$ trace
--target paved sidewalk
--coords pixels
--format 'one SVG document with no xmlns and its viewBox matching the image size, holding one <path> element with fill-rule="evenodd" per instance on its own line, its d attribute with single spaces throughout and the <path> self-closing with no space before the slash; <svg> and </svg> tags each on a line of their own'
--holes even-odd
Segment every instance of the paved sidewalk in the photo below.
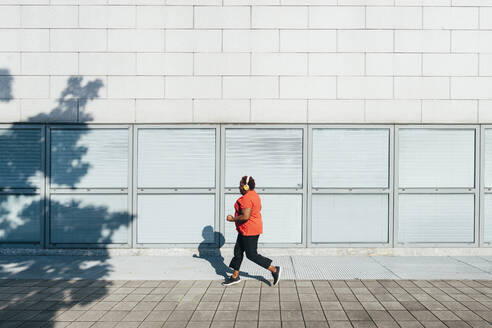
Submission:
<svg viewBox="0 0 492 328">
<path fill-rule="evenodd" d="M 162 256 L 19 256 L 0 256 L 0 278 L 25 279 L 96 279 L 117 280 L 219 280 L 232 271 L 228 266 L 231 257 Z M 358 279 L 479 279 L 492 280 L 492 256 L 473 257 L 437 256 L 426 257 L 418 256 L 302 256 L 273 256 L 274 264 L 282 266 L 282 278 L 293 280 Z M 243 279 L 257 279 L 270 278 L 269 272 L 245 259 L 241 268 Z"/>
<path fill-rule="evenodd" d="M 305 327 L 356 328 L 490 328 L 492 320 L 492 280 L 437 280 L 335 280 L 331 281 L 283 280 L 275 287 L 257 280 L 247 280 L 233 286 L 223 287 L 218 280 L 195 281 L 191 280 L 171 281 L 134 280 L 130 281 L 108 281 L 80 280 L 76 281 L 52 280 L 5 280 L 0 280 L 0 327 L 46 327 L 135 328 L 188 327 L 192 328 L 229 327 L 284 327 L 301 328 Z"/>
</svg>

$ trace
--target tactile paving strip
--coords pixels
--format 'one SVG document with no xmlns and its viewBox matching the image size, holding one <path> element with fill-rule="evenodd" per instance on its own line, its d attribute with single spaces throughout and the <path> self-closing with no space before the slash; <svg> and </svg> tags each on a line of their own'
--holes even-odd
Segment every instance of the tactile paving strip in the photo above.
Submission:
<svg viewBox="0 0 492 328">
<path fill-rule="evenodd" d="M 486 257 L 477 257 L 457 256 L 453 256 L 452 258 L 456 260 L 477 268 L 488 273 L 492 273 L 492 258 L 488 261 Z"/>
<path fill-rule="evenodd" d="M 340 256 L 326 257 L 318 257 L 312 256 L 308 257 L 302 256 L 294 256 L 292 257 L 296 274 L 296 279 L 311 279 L 309 280 L 327 279 L 398 279 L 398 276 L 394 274 L 383 266 L 379 264 L 369 257 L 356 257 L 352 256 L 348 257 Z"/>
<path fill-rule="evenodd" d="M 374 259 L 403 279 L 492 279 L 492 274 L 488 273 L 468 264 L 451 257 L 443 256 L 435 256 L 395 257 L 374 256 Z"/>
</svg>

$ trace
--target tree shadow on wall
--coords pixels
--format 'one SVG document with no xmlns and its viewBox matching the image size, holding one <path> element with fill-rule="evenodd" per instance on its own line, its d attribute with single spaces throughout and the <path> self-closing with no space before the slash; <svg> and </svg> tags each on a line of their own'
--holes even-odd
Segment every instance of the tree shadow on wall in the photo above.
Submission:
<svg viewBox="0 0 492 328">
<path fill-rule="evenodd" d="M 102 309 L 111 303 L 100 304 L 107 296 L 114 283 L 105 280 L 113 270 L 108 262 L 109 256 L 106 247 L 111 243 L 126 243 L 133 218 L 127 209 L 122 210 L 100 201 L 96 202 L 86 194 L 77 194 L 77 187 L 94 166 L 85 159 L 89 150 L 81 140 L 90 133 L 85 124 L 78 124 L 76 133 L 72 133 L 69 138 L 51 138 L 51 163 L 57 163 L 57 175 L 48 176 L 49 169 L 43 169 L 42 161 L 43 151 L 41 145 L 45 144 L 44 135 L 36 125 L 15 123 L 5 128 L 0 128 L 0 246 L 9 247 L 25 243 L 40 244 L 43 234 L 63 245 L 75 238 L 80 244 L 97 243 L 102 248 L 90 252 L 97 255 L 72 258 L 65 256 L 60 261 L 54 257 L 11 255 L 0 256 L 0 326 L 55 327 L 55 322 L 62 319 L 66 310 Z M 54 117 L 60 118 L 73 117 L 73 113 L 84 113 L 82 118 L 78 115 L 79 121 L 92 121 L 92 116 L 84 111 L 88 103 L 97 98 L 104 83 L 98 79 L 82 84 L 82 77 L 74 76 L 69 78 L 67 85 L 60 95 L 57 106 L 47 113 L 38 114 L 27 119 L 28 123 L 48 122 Z M 0 69 L 0 111 L 4 110 L 1 105 L 11 101 L 16 97 L 12 92 L 14 79 L 6 69 Z M 49 178 L 52 184 L 61 186 L 68 193 L 51 195 L 50 199 L 41 197 L 44 177 Z M 47 232 L 41 231 L 44 214 L 45 203 L 49 206 L 51 225 L 46 226 Z M 74 250 L 73 254 L 84 254 L 84 252 Z M 106 196 L 93 195 L 98 199 Z M 55 158 L 53 154 L 64 155 Z M 9 252 L 16 252 L 13 247 Z"/>
</svg>

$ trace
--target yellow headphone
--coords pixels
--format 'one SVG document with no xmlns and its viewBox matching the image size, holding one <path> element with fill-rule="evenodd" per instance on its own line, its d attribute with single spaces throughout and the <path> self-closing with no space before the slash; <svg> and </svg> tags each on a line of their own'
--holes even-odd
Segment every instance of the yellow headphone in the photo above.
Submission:
<svg viewBox="0 0 492 328">
<path fill-rule="evenodd" d="M 246 181 L 246 183 L 247 184 L 243 185 L 243 190 L 248 191 L 249 189 L 249 185 L 248 184 L 249 180 L 249 176 Z"/>
</svg>

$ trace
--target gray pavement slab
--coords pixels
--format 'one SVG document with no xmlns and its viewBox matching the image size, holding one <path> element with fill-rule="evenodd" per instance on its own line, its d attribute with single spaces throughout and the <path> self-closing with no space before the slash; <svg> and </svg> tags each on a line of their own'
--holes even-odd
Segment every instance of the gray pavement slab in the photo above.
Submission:
<svg viewBox="0 0 492 328">
<path fill-rule="evenodd" d="M 189 327 L 193 328 L 208 327 L 294 327 L 361 328 L 492 328 L 492 280 L 403 280 L 399 279 L 299 280 L 282 280 L 276 287 L 257 280 L 247 279 L 236 285 L 228 287 L 221 286 L 219 280 L 82 280 L 0 279 L 0 327 L 39 327 L 134 328 Z M 235 296 L 236 301 L 229 300 L 231 295 Z M 146 296 L 155 296 L 151 302 Z"/>
<path fill-rule="evenodd" d="M 228 266 L 231 257 L 155 256 L 9 256 L 0 256 L 0 278 L 27 279 L 77 279 L 112 280 L 220 280 L 233 271 Z M 492 279 L 492 257 L 479 256 L 313 256 L 273 256 L 273 264 L 282 266 L 282 279 L 288 280 L 381 279 Z M 271 276 L 268 271 L 245 259 L 241 268 L 242 279 L 271 280 Z"/>
</svg>

